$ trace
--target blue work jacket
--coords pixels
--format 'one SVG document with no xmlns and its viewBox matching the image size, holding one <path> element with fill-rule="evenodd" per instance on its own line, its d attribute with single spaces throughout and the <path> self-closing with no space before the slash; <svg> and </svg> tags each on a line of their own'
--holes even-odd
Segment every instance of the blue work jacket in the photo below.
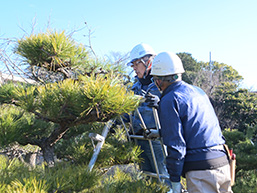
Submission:
<svg viewBox="0 0 257 193">
<path fill-rule="evenodd" d="M 178 81 L 166 88 L 162 94 L 158 110 L 161 127 L 161 134 L 164 143 L 167 147 L 168 155 L 166 159 L 168 171 L 169 171 L 171 181 L 175 182 L 179 182 L 183 169 L 184 162 L 200 161 L 218 158 L 224 156 L 226 152 L 219 150 L 210 148 L 225 143 L 224 138 L 223 138 L 217 117 L 211 104 L 208 97 L 203 90 L 199 88 L 182 81 Z"/>
<path fill-rule="evenodd" d="M 147 128 L 156 128 L 156 126 L 153 113 L 152 108 L 148 106 L 146 102 L 142 102 L 138 108 L 138 109 L 144 121 Z M 143 85 L 139 80 L 132 86 L 131 90 L 137 95 L 141 95 L 144 96 L 143 89 L 145 92 L 149 92 L 152 94 L 156 95 L 160 97 L 161 95 L 160 91 L 159 90 L 156 85 L 152 82 L 149 84 L 147 84 Z M 133 123 L 134 132 L 136 133 L 141 130 L 142 130 L 142 124 L 138 115 L 136 112 L 134 112 L 132 118 L 132 125 Z"/>
</svg>

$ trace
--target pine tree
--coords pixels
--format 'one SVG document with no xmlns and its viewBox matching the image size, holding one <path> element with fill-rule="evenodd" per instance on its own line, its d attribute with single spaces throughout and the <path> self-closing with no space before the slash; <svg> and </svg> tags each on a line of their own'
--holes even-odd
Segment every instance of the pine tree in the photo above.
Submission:
<svg viewBox="0 0 257 193">
<path fill-rule="evenodd" d="M 39 146 L 42 149 L 45 161 L 50 165 L 54 165 L 54 146 L 65 134 L 69 130 L 76 126 L 89 124 L 95 122 L 105 122 L 119 115 L 130 112 L 136 108 L 139 103 L 140 98 L 136 96 L 123 85 L 123 76 L 112 72 L 109 68 L 107 71 L 97 68 L 97 64 L 90 58 L 88 53 L 83 46 L 77 44 L 68 36 L 63 32 L 60 33 L 48 31 L 48 32 L 30 36 L 18 41 L 15 52 L 22 56 L 27 64 L 31 67 L 30 69 L 36 80 L 40 80 L 41 84 L 37 85 L 29 85 L 21 84 L 15 85 L 11 83 L 3 85 L 0 89 L 0 100 L 1 104 L 10 104 L 6 107 L 2 109 L 18 107 L 13 110 L 14 114 L 10 114 L 10 118 L 7 114 L 2 114 L 2 129 L 1 141 L 2 145 L 7 145 L 14 142 L 17 142 L 22 145 L 30 144 Z M 62 79 L 55 79 L 51 81 L 41 76 L 35 75 L 33 68 L 44 68 L 48 71 L 54 73 L 62 72 L 64 75 Z M 13 130 L 9 130 L 10 123 L 4 123 L 8 116 L 17 127 L 13 126 Z M 67 76 L 70 74 L 76 74 L 76 76 Z"/>
</svg>

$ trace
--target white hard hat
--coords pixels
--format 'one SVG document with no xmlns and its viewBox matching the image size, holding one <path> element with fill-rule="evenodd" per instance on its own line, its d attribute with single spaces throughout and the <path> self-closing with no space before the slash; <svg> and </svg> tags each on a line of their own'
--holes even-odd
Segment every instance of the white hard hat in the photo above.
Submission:
<svg viewBox="0 0 257 193">
<path fill-rule="evenodd" d="M 151 75 L 158 76 L 164 76 L 176 74 L 181 74 L 185 72 L 183 66 L 181 59 L 174 53 L 170 52 L 161 52 L 154 58 L 152 66 Z"/>
<path fill-rule="evenodd" d="M 137 45 L 131 50 L 130 55 L 130 62 L 126 65 L 131 66 L 132 64 L 132 62 L 143 57 L 147 55 L 156 55 L 156 54 L 151 46 L 150 46 L 146 44 L 142 43 Z"/>
</svg>

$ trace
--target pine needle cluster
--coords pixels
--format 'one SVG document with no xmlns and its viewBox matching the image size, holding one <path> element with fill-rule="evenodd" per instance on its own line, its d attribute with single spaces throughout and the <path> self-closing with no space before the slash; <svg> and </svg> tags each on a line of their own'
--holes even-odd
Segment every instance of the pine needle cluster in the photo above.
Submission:
<svg viewBox="0 0 257 193">
<path fill-rule="evenodd" d="M 65 31 L 60 32 L 48 30 L 46 33 L 31 34 L 30 36 L 19 40 L 16 46 L 14 51 L 18 54 L 24 57 L 26 63 L 28 63 L 32 66 L 36 66 L 43 67 L 51 71 L 57 72 L 62 68 L 66 67 L 70 67 L 74 65 L 78 65 L 83 64 L 88 55 L 88 53 L 85 48 L 82 44 L 78 44 L 69 36 L 65 34 Z"/>
<path fill-rule="evenodd" d="M 126 90 L 122 83 L 120 78 L 112 74 L 106 74 L 108 75 L 90 76 L 82 76 L 77 80 L 67 79 L 61 82 L 48 84 L 39 86 L 26 86 L 22 85 L 16 86 L 4 85 L 0 89 L 0 96 L 2 102 L 14 103 L 26 111 L 35 114 L 40 119 L 70 126 L 97 121 L 105 121 L 115 117 L 115 116 L 133 111 L 139 103 L 140 99 L 131 92 Z"/>
</svg>

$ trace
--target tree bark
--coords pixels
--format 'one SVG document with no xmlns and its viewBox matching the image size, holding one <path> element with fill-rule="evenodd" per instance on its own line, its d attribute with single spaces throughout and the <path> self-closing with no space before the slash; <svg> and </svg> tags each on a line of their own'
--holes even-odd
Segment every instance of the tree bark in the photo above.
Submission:
<svg viewBox="0 0 257 193">
<path fill-rule="evenodd" d="M 60 140 L 69 128 L 68 127 L 64 125 L 60 125 L 60 127 L 56 128 L 51 134 L 48 138 L 43 139 L 40 144 L 41 149 L 42 149 L 44 161 L 46 161 L 48 167 L 50 167 L 54 166 L 55 162 L 54 146 L 57 141 Z"/>
<path fill-rule="evenodd" d="M 42 143 L 42 144 L 41 148 L 43 153 L 43 157 L 46 162 L 48 167 L 53 167 L 55 163 L 54 155 L 55 157 L 54 151 L 54 147 L 52 146 L 47 142 L 46 143 Z"/>
</svg>

